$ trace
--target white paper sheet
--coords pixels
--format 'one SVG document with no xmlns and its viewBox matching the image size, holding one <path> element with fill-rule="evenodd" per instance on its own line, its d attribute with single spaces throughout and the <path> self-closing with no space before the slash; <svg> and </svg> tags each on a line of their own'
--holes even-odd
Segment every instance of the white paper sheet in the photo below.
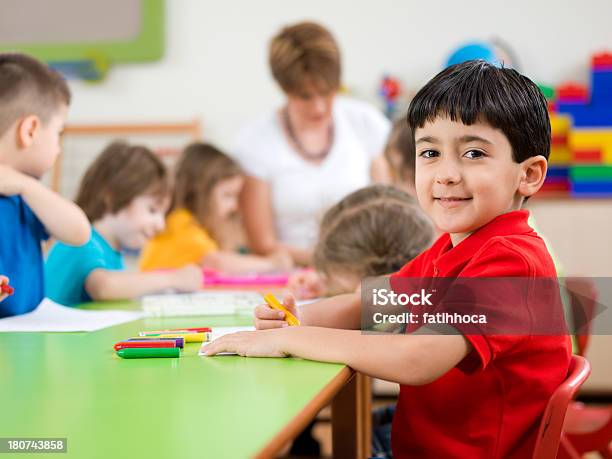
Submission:
<svg viewBox="0 0 612 459">
<path fill-rule="evenodd" d="M 234 315 L 239 314 L 252 315 L 254 307 L 264 302 L 263 298 L 259 293 L 252 291 L 212 290 L 193 293 L 155 295 L 144 296 L 141 301 L 143 311 L 148 316 L 158 317 L 215 315 Z"/>
<path fill-rule="evenodd" d="M 143 313 L 139 311 L 130 311 L 112 310 L 92 311 L 63 306 L 45 298 L 36 309 L 29 313 L 21 315 L 0 319 L 0 332 L 62 332 L 93 331 L 138 319 L 143 317 Z"/>
<path fill-rule="evenodd" d="M 211 342 L 222 336 L 233 333 L 243 331 L 253 331 L 256 329 L 252 326 L 243 326 L 241 327 L 214 327 L 211 336 L 211 341 L 203 344 L 199 352 L 199 355 L 204 355 L 203 353 L 207 345 Z M 216 355 L 236 355 L 235 353 L 231 352 L 224 352 Z"/>
</svg>

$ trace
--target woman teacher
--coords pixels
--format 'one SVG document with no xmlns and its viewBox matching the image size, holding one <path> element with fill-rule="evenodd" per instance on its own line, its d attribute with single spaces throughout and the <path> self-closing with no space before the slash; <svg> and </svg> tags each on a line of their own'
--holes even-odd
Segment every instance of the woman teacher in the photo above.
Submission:
<svg viewBox="0 0 612 459">
<path fill-rule="evenodd" d="M 245 227 L 252 251 L 264 255 L 287 249 L 296 264 L 307 265 L 311 260 L 311 252 L 317 236 L 319 219 L 327 209 L 348 194 L 374 181 L 387 181 L 388 169 L 382 153 L 391 124 L 380 112 L 366 103 L 338 96 L 341 79 L 340 50 L 329 30 L 315 23 L 303 22 L 283 29 L 270 41 L 269 64 L 274 78 L 284 93 L 286 100 L 282 107 L 268 112 L 240 131 L 234 154 L 248 176 L 240 199 Z"/>
</svg>

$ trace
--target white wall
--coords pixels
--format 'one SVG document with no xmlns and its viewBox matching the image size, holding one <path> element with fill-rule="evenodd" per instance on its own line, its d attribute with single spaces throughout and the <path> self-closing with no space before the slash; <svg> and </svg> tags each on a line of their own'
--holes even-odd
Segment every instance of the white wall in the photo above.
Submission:
<svg viewBox="0 0 612 459">
<path fill-rule="evenodd" d="M 116 65 L 104 83 L 96 85 L 73 82 L 74 100 L 70 117 L 71 122 L 179 121 L 199 117 L 203 120 L 205 137 L 228 147 L 241 123 L 280 103 L 283 98 L 269 76 L 267 65 L 267 45 L 270 38 L 282 25 L 304 19 L 318 20 L 334 31 L 343 51 L 344 83 L 361 97 L 375 101 L 378 83 L 384 71 L 400 77 L 409 88 L 416 89 L 440 69 L 450 50 L 465 40 L 499 37 L 510 44 L 519 57 L 523 71 L 535 80 L 555 84 L 570 78 L 587 83 L 588 58 L 595 50 L 612 49 L 612 0 L 515 0 L 511 1 L 491 0 L 434 1 L 367 0 L 249 0 L 167 0 L 167 50 L 164 58 L 157 63 Z"/>
</svg>

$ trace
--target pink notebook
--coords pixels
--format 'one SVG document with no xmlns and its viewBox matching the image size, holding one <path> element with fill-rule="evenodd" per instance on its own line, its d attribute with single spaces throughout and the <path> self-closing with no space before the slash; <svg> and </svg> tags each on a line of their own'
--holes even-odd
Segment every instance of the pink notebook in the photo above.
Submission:
<svg viewBox="0 0 612 459">
<path fill-rule="evenodd" d="M 233 275 L 221 273 L 215 270 L 208 268 L 203 268 L 204 285 L 207 286 L 215 285 L 220 286 L 246 286 L 263 285 L 286 286 L 288 282 L 289 274 L 287 273 L 263 273 L 237 274 Z"/>
</svg>

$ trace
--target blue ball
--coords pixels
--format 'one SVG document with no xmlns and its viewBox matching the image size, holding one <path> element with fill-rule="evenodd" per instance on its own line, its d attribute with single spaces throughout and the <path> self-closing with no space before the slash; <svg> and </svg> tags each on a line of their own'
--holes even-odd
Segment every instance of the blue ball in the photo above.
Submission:
<svg viewBox="0 0 612 459">
<path fill-rule="evenodd" d="M 494 65 L 501 67 L 501 61 L 497 55 L 494 46 L 485 42 L 472 42 L 474 43 L 469 43 L 456 49 L 447 60 L 446 67 L 472 60 L 480 59 L 488 62 Z"/>
</svg>

